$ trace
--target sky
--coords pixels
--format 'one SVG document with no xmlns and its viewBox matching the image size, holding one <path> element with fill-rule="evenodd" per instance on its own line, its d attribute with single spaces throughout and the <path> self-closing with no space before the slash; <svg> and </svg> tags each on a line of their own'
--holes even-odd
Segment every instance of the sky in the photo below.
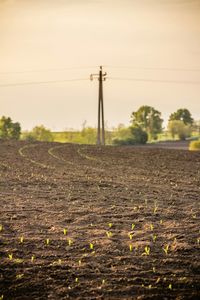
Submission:
<svg viewBox="0 0 200 300">
<path fill-rule="evenodd" d="M 107 127 L 111 128 L 121 123 L 129 126 L 131 113 L 136 110 L 142 105 L 151 105 L 161 112 L 166 124 L 170 114 L 180 108 L 188 108 L 195 120 L 200 120 L 200 0 L 70 0 L 0 0 L 0 115 L 10 116 L 15 121 L 20 122 L 23 130 L 29 130 L 35 126 L 42 124 L 51 130 L 58 131 L 72 128 L 79 129 L 86 120 L 88 126 L 97 126 L 98 84 L 98 80 L 89 81 L 90 73 L 97 74 L 101 64 L 108 77 L 104 83 L 104 96 L 105 118 Z"/>
</svg>

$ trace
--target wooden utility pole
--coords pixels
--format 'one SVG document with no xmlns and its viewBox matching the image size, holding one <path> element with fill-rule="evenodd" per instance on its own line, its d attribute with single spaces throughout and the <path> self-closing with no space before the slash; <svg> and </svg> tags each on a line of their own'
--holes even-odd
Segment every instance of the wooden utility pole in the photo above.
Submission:
<svg viewBox="0 0 200 300">
<path fill-rule="evenodd" d="M 99 74 L 92 74 L 90 75 L 90 79 L 93 80 L 94 78 L 98 78 L 99 82 L 99 86 L 98 105 L 98 121 L 97 138 L 97 145 L 105 145 L 105 136 L 104 117 L 104 113 L 103 94 L 103 82 L 104 80 L 105 82 L 107 73 L 103 73 L 102 66 L 100 66 L 100 69 Z"/>
</svg>

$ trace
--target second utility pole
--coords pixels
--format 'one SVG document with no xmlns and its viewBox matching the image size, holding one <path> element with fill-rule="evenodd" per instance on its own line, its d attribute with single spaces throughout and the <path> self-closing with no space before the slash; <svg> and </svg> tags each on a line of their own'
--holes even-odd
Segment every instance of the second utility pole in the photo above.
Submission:
<svg viewBox="0 0 200 300">
<path fill-rule="evenodd" d="M 99 74 L 92 74 L 90 75 L 90 79 L 93 80 L 93 78 L 98 76 L 99 83 L 99 87 L 98 106 L 98 121 L 97 138 L 97 145 L 105 145 L 105 136 L 104 117 L 104 113 L 103 94 L 103 82 L 104 80 L 105 82 L 107 73 L 103 73 L 102 68 L 102 66 L 100 66 L 100 69 Z"/>
</svg>

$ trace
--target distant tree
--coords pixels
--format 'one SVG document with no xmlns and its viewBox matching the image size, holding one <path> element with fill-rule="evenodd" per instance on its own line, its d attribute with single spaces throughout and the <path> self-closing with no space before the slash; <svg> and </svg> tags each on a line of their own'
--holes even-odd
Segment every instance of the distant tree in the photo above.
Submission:
<svg viewBox="0 0 200 300">
<path fill-rule="evenodd" d="M 183 121 L 179 120 L 171 120 L 173 121 L 169 121 L 168 125 L 168 129 L 174 139 L 176 135 L 177 135 L 180 140 L 184 140 L 189 137 L 191 136 L 192 128 L 190 125 L 186 125 Z"/>
<path fill-rule="evenodd" d="M 20 137 L 21 131 L 21 127 L 19 123 L 18 122 L 14 123 L 10 117 L 7 117 L 3 116 L 0 120 L 0 138 L 3 139 L 14 139 L 18 140 Z"/>
<path fill-rule="evenodd" d="M 32 131 L 24 133 L 24 139 L 27 140 L 32 140 L 41 141 L 52 142 L 53 140 L 53 135 L 51 131 L 43 126 L 44 125 L 40 125 L 33 128 Z"/>
<path fill-rule="evenodd" d="M 162 132 L 162 126 L 163 120 L 161 117 L 161 113 L 154 108 L 150 106 L 141 106 L 137 111 L 132 113 L 131 117 L 131 121 L 133 126 L 138 126 L 147 133 L 150 139 L 156 139 L 158 134 Z"/>
<path fill-rule="evenodd" d="M 170 115 L 169 120 L 170 121 L 178 120 L 183 121 L 184 124 L 187 125 L 192 125 L 194 121 L 189 110 L 184 108 L 185 109 L 179 109 L 175 112 Z"/>
</svg>

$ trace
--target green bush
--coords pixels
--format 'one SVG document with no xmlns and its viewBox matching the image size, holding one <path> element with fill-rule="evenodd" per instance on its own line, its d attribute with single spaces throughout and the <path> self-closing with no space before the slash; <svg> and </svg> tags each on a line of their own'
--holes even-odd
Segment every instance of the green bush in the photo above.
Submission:
<svg viewBox="0 0 200 300">
<path fill-rule="evenodd" d="M 113 140 L 113 144 L 118 145 L 131 145 L 142 144 L 146 144 L 146 143 L 148 139 L 148 135 L 141 127 L 137 126 L 133 126 L 126 129 L 123 129 L 124 135 L 118 136 L 114 139 Z M 120 134 L 122 131 L 123 130 L 120 130 Z"/>
<path fill-rule="evenodd" d="M 200 140 L 196 141 L 194 141 L 190 142 L 189 146 L 189 150 L 192 151 L 200 151 Z"/>
<path fill-rule="evenodd" d="M 53 135 L 51 131 L 43 126 L 44 125 L 40 125 L 33 128 L 32 131 L 28 132 L 24 132 L 22 136 L 23 141 L 24 140 L 31 141 L 39 141 L 52 142 L 53 140 Z"/>
</svg>

